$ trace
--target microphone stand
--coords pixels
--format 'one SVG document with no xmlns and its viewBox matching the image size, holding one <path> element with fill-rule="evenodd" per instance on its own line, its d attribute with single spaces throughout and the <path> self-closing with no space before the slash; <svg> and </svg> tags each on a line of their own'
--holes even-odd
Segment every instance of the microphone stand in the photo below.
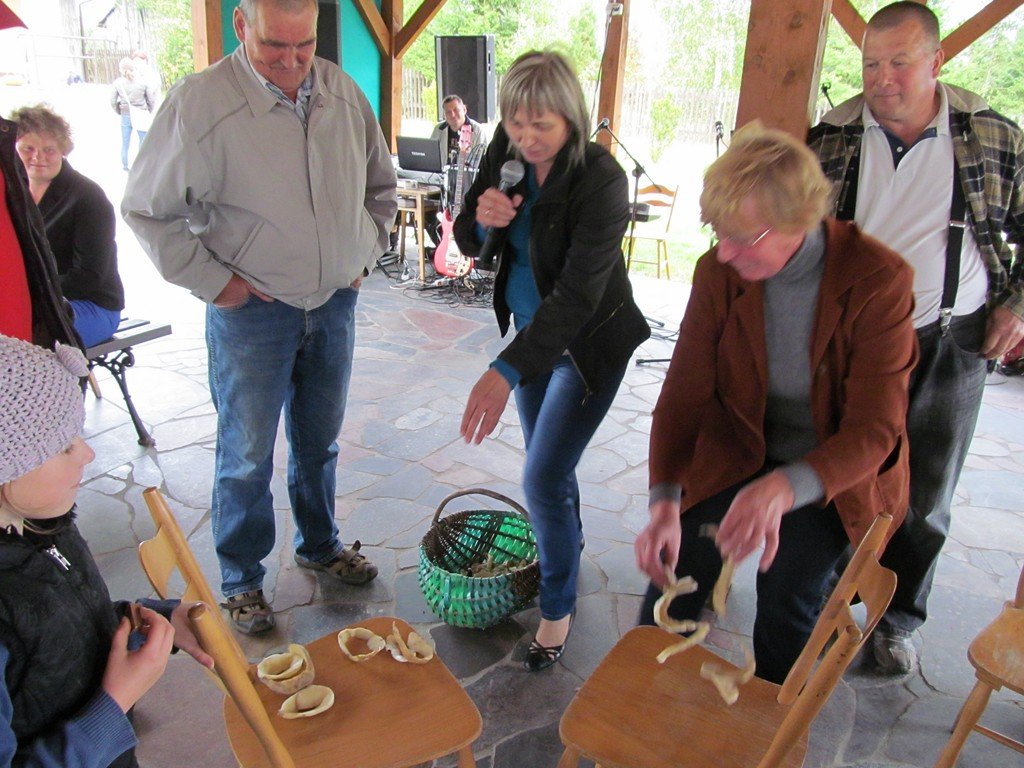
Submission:
<svg viewBox="0 0 1024 768">
<path fill-rule="evenodd" d="M 632 201 L 630 210 L 629 237 L 629 245 L 627 263 L 631 262 L 635 245 L 635 227 L 637 220 L 637 207 L 640 177 L 648 174 L 645 169 L 611 129 L 605 120 L 601 120 L 591 139 L 603 130 L 607 132 L 634 164 L 632 175 L 634 179 Z M 644 316 L 648 323 L 658 328 L 664 328 L 664 323 L 658 319 Z M 648 179 L 657 186 L 653 180 L 648 175 Z"/>
</svg>

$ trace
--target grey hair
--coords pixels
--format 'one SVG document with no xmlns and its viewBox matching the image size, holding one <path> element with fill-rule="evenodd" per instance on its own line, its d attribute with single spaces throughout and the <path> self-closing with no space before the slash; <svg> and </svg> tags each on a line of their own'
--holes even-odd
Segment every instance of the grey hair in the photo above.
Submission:
<svg viewBox="0 0 1024 768">
<path fill-rule="evenodd" d="M 311 6 L 318 11 L 319 8 L 317 0 L 239 0 L 238 7 L 241 11 L 243 16 L 248 24 L 252 25 L 255 21 L 257 7 L 265 3 L 267 3 L 281 10 L 292 12 L 297 12 L 303 10 L 307 7 Z"/>
<path fill-rule="evenodd" d="M 506 74 L 502 82 L 500 97 L 500 109 L 504 119 L 513 117 L 519 110 L 525 110 L 530 116 L 550 111 L 560 115 L 569 123 L 570 135 L 567 143 L 570 168 L 582 163 L 589 134 L 589 116 L 583 91 L 573 66 L 565 56 L 555 51 L 530 51 L 517 58 Z"/>
</svg>

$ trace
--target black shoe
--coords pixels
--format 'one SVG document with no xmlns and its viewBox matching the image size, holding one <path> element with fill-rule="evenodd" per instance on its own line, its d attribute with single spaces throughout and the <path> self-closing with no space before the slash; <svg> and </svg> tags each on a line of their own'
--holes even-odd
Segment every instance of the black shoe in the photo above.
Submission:
<svg viewBox="0 0 1024 768">
<path fill-rule="evenodd" d="M 575 613 L 575 607 L 570 615 L 569 625 L 565 639 L 561 645 L 547 647 L 539 644 L 536 639 L 531 641 L 524 664 L 528 671 L 535 672 L 543 670 L 553 666 L 563 655 L 574 621 Z"/>
</svg>

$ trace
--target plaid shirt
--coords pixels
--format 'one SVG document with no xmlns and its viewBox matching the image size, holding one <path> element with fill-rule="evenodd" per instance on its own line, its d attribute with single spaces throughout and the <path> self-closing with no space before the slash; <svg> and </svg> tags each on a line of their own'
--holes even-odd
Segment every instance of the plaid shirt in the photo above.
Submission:
<svg viewBox="0 0 1024 768">
<path fill-rule="evenodd" d="M 951 136 L 968 207 L 968 221 L 985 261 L 988 275 L 989 306 L 1002 305 L 1024 320 L 1024 136 L 1016 124 L 991 109 L 984 100 L 969 91 L 939 83 L 947 98 Z M 850 161 L 859 150 L 864 130 L 862 119 L 863 96 L 856 96 L 833 109 L 809 132 L 807 142 L 820 159 L 825 175 L 833 184 L 833 213 L 843 209 L 848 188 L 844 182 Z"/>
</svg>

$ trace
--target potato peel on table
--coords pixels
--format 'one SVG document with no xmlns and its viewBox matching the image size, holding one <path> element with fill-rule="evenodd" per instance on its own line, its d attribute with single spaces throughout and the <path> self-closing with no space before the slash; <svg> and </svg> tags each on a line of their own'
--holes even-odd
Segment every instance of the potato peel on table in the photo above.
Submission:
<svg viewBox="0 0 1024 768">
<path fill-rule="evenodd" d="M 434 649 L 424 638 L 414 631 L 410 631 L 407 640 L 403 640 L 397 624 L 393 623 L 392 633 L 388 635 L 385 642 L 388 650 L 396 661 L 403 662 L 409 662 L 417 664 L 425 664 L 434 658 Z"/>
<path fill-rule="evenodd" d="M 338 642 L 341 649 L 348 658 L 356 662 L 361 662 L 371 659 L 387 646 L 385 640 L 370 630 L 363 627 L 354 627 L 341 630 L 338 635 Z M 364 640 L 369 651 L 361 654 L 356 654 L 349 649 L 348 644 L 353 638 Z"/>
</svg>

